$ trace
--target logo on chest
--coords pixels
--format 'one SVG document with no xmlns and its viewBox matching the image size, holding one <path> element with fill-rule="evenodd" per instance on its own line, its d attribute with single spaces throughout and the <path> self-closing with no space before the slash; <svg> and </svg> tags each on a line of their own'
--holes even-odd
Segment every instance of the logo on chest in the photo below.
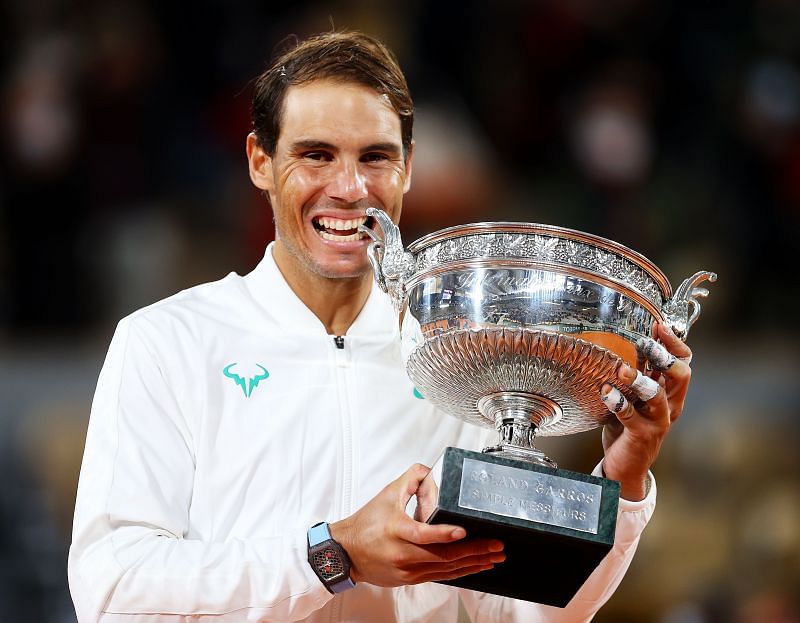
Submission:
<svg viewBox="0 0 800 623">
<path fill-rule="evenodd" d="M 240 387 L 243 393 L 246 398 L 250 397 L 255 389 L 258 387 L 260 382 L 265 380 L 269 377 L 269 373 L 263 365 L 257 363 L 253 366 L 240 366 L 235 362 L 224 367 L 222 372 L 224 376 L 231 379 L 234 383 Z M 240 372 L 246 376 L 239 375 Z"/>
</svg>

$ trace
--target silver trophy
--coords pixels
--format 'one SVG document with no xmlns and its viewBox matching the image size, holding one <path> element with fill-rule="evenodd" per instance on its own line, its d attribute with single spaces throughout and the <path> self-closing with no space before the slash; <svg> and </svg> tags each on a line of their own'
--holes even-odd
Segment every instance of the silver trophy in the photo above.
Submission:
<svg viewBox="0 0 800 623">
<path fill-rule="evenodd" d="M 367 253 L 379 286 L 389 295 L 398 314 L 404 363 L 409 377 L 425 398 L 452 416 L 498 431 L 497 443 L 480 453 L 448 448 L 432 472 L 441 499 L 428 521 L 461 523 L 471 535 L 506 539 L 507 561 L 492 570 L 452 582 L 458 585 L 554 605 L 565 605 L 613 543 L 618 493 L 618 483 L 556 468 L 556 463 L 534 447 L 534 437 L 572 434 L 599 427 L 612 417 L 599 396 L 603 382 L 613 383 L 620 360 L 641 369 L 635 346 L 638 339 L 650 336 L 655 321 L 666 323 L 683 340 L 700 314 L 700 299 L 709 293 L 700 283 L 716 280 L 716 274 L 701 270 L 684 281 L 673 294 L 666 276 L 646 257 L 616 242 L 579 231 L 539 224 L 496 222 L 470 224 L 439 230 L 403 247 L 399 230 L 383 210 L 368 208 L 367 213 L 379 228 L 361 227 L 372 239 Z M 560 569 L 553 582 L 520 582 L 531 555 Z M 627 388 L 619 388 L 632 401 L 635 397 Z"/>
</svg>

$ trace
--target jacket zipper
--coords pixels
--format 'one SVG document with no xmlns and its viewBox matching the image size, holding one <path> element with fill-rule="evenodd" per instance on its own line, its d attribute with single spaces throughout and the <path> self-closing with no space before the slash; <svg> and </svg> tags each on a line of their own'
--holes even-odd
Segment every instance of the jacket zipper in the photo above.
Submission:
<svg viewBox="0 0 800 623">
<path fill-rule="evenodd" d="M 352 417 L 350 399 L 350 354 L 346 348 L 344 336 L 334 336 L 336 376 L 339 393 L 339 405 L 341 414 L 342 432 L 342 491 L 340 501 L 343 517 L 351 514 L 352 499 L 354 449 Z M 331 610 L 331 621 L 337 621 L 341 619 L 342 599 L 336 599 Z"/>
<path fill-rule="evenodd" d="M 339 406 L 341 414 L 342 430 L 342 441 L 343 459 L 341 510 L 344 514 L 352 513 L 352 490 L 353 482 L 354 462 L 353 417 L 350 393 L 351 387 L 351 364 L 349 350 L 345 348 L 345 341 L 343 336 L 334 336 L 335 352 L 336 377 L 339 390 Z"/>
</svg>

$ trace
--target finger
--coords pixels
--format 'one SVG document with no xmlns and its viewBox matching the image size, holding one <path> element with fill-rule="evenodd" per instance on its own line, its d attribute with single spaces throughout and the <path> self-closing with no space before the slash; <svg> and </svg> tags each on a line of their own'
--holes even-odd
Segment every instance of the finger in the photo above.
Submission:
<svg viewBox="0 0 800 623">
<path fill-rule="evenodd" d="M 642 401 L 646 402 L 652 399 L 657 395 L 661 388 L 658 382 L 636 370 L 635 377 L 630 384 L 631 389 Z"/>
<path fill-rule="evenodd" d="M 653 339 L 643 337 L 638 340 L 636 345 L 637 353 L 640 357 L 648 362 L 654 370 L 665 371 L 671 368 L 677 359 L 675 355 L 671 354 L 665 347 Z"/>
<path fill-rule="evenodd" d="M 633 409 L 629 402 L 622 393 L 621 391 L 609 384 L 604 384 L 601 390 L 601 399 L 610 412 L 616 415 L 619 420 L 621 421 L 630 417 L 633 415 Z"/>
<path fill-rule="evenodd" d="M 617 418 L 628 428 L 633 420 L 632 416 L 634 412 L 649 421 L 659 421 L 665 416 L 669 416 L 672 405 L 668 403 L 668 395 L 663 386 L 664 381 L 655 380 L 643 374 L 639 371 L 625 364 L 621 364 L 616 372 L 619 382 L 629 386 L 635 397 L 632 406 L 632 413 Z"/>
<path fill-rule="evenodd" d="M 669 375 L 665 374 L 665 394 L 669 407 L 670 421 L 674 422 L 681 416 L 688 391 L 691 374 L 691 370 L 689 366 L 678 360 L 670 371 Z"/>
<path fill-rule="evenodd" d="M 447 524 L 429 524 L 416 521 L 404 514 L 400 519 L 398 524 L 395 528 L 394 532 L 397 537 L 407 542 L 419 545 L 446 544 L 466 538 L 466 531 L 463 527 Z"/>
<path fill-rule="evenodd" d="M 501 541 L 494 539 L 477 539 L 446 544 L 433 544 L 423 545 L 409 544 L 404 547 L 401 555 L 395 562 L 397 566 L 405 568 L 412 568 L 416 565 L 425 564 L 442 565 L 450 569 L 467 564 L 473 564 L 489 562 L 496 562 L 505 556 L 503 553 L 504 545 Z"/>
<path fill-rule="evenodd" d="M 684 341 L 677 337 L 670 327 L 663 323 L 658 323 L 656 329 L 656 336 L 664 345 L 668 351 L 689 365 L 693 353 Z"/>
<path fill-rule="evenodd" d="M 677 358 L 670 367 L 661 372 L 666 379 L 665 390 L 670 409 L 671 421 L 676 420 L 681 414 L 691 377 L 691 370 L 689 363 L 692 357 L 692 352 L 684 342 L 678 338 L 668 326 L 660 323 L 656 326 L 655 332 L 665 345 L 655 344 Z"/>
<path fill-rule="evenodd" d="M 486 552 L 479 554 L 464 556 L 452 560 L 438 559 L 426 560 L 406 566 L 406 570 L 420 573 L 443 572 L 455 571 L 462 568 L 480 565 L 493 564 L 497 564 L 506 561 L 506 554 L 502 551 L 497 552 Z"/>
<path fill-rule="evenodd" d="M 464 561 L 473 558 L 477 558 L 503 556 L 504 544 L 502 541 L 495 539 L 477 539 L 466 541 L 442 545 L 428 546 L 428 551 L 437 558 L 436 559 L 442 562 L 456 562 L 460 564 Z"/>
<path fill-rule="evenodd" d="M 488 570 L 494 568 L 494 564 L 485 564 L 467 567 L 452 571 L 446 572 L 439 572 L 425 573 L 416 578 L 412 583 L 416 584 L 426 582 L 438 582 L 458 579 L 458 578 Z"/>
<path fill-rule="evenodd" d="M 644 374 L 640 371 L 622 362 L 617 369 L 617 379 L 623 384 L 629 386 L 631 390 L 636 396 L 634 407 L 638 409 L 641 403 L 645 403 L 651 400 L 661 391 L 661 387 L 657 379 L 653 378 Z"/>
</svg>

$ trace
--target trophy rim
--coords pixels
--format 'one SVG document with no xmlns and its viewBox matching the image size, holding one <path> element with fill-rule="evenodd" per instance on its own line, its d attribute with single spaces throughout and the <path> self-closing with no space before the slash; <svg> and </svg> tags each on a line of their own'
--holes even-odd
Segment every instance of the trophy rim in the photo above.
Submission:
<svg viewBox="0 0 800 623">
<path fill-rule="evenodd" d="M 671 285 L 667 277 L 657 265 L 643 254 L 613 240 L 594 234 L 570 228 L 538 223 L 506 221 L 487 221 L 453 226 L 435 231 L 417 239 L 408 245 L 407 251 L 415 255 L 435 244 L 443 241 L 468 235 L 503 232 L 501 233 L 543 234 L 585 243 L 618 253 L 644 270 L 655 280 L 661 289 L 664 300 L 671 298 L 673 293 Z"/>
</svg>

